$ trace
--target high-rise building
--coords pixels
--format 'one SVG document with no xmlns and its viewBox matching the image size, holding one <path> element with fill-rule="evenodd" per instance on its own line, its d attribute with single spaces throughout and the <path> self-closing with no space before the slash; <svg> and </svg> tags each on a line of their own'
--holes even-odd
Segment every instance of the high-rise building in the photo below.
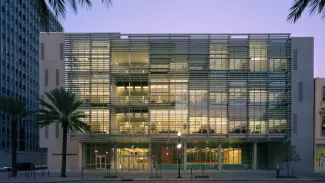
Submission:
<svg viewBox="0 0 325 183">
<path fill-rule="evenodd" d="M 1 0 L 0 3 L 1 12 L 0 21 L 1 26 L 0 31 L 1 40 L 0 43 L 0 95 L 12 96 L 25 102 L 28 109 L 34 109 L 38 108 L 39 88 L 39 36 L 41 31 L 44 31 L 41 26 L 34 4 L 34 0 Z M 18 122 L 17 133 L 17 154 L 18 162 L 22 161 L 40 164 L 45 164 L 46 156 L 44 150 L 39 148 L 39 130 L 35 122 L 35 115 L 32 115 Z M 0 113 L 0 167 L 11 165 L 11 128 L 10 117 L 4 113 Z M 50 20 L 49 31 L 56 32 L 62 32 L 63 28 L 56 18 L 50 14 Z"/>
<path fill-rule="evenodd" d="M 283 143 L 290 142 L 296 146 L 303 160 L 296 165 L 296 169 L 312 171 L 313 165 L 313 37 L 293 37 L 289 34 L 131 34 L 109 33 L 45 33 L 41 35 L 41 55 L 40 78 L 41 94 L 57 87 L 63 87 L 74 92 L 84 102 L 81 109 L 88 117 L 83 121 L 91 126 L 91 134 L 69 132 L 67 168 L 105 168 L 109 163 L 113 169 L 131 170 L 156 168 L 172 169 L 177 167 L 177 159 L 181 156 L 181 165 L 184 169 L 204 167 L 208 169 L 273 169 L 281 162 Z M 40 130 L 40 146 L 48 149 L 48 167 L 53 168 L 61 167 L 62 132 L 58 123 Z M 177 150 L 178 140 L 183 145 Z"/>
</svg>

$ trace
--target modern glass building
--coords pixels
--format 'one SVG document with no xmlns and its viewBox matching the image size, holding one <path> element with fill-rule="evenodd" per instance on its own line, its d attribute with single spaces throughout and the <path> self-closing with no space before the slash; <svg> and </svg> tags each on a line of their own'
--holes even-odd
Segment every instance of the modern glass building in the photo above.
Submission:
<svg viewBox="0 0 325 183">
<path fill-rule="evenodd" d="M 315 120 L 314 124 L 315 132 L 315 144 L 314 149 L 315 147 L 314 156 L 315 156 L 314 163 L 314 171 L 317 172 L 324 172 L 325 170 L 325 118 L 325 79 L 323 78 L 315 78 L 314 83 L 315 81 L 315 90 L 314 88 L 315 93 L 314 97 L 315 103 L 314 109 L 315 109 Z"/>
<path fill-rule="evenodd" d="M 296 144 L 298 118 L 293 112 L 293 106 L 299 99 L 294 97 L 293 86 L 297 82 L 294 76 L 298 66 L 298 51 L 306 48 L 295 48 L 295 40 L 306 39 L 306 44 L 297 44 L 303 47 L 313 47 L 313 38 L 292 38 L 290 34 L 138 34 L 98 33 L 84 34 L 72 33 L 60 34 L 41 34 L 41 42 L 50 45 L 51 49 L 42 51 L 49 56 L 43 59 L 41 69 L 44 87 L 42 92 L 61 86 L 76 93 L 79 99 L 84 101 L 82 109 L 88 116 L 84 121 L 91 126 L 91 134 L 70 133 L 69 157 L 68 168 L 83 167 L 91 169 L 104 168 L 110 163 L 114 169 L 122 170 L 177 169 L 177 158 L 181 156 L 181 165 L 184 169 L 204 167 L 208 169 L 267 169 L 281 163 L 281 143 L 290 141 Z M 49 139 L 42 142 L 46 148 L 55 142 L 60 143 L 60 130 L 58 124 L 44 129 L 41 133 Z M 53 149 L 55 155 L 47 158 L 54 160 L 48 166 L 58 167 L 60 148 Z M 313 70 L 302 71 L 307 73 L 305 78 L 312 81 Z M 312 51 L 307 53 L 310 65 L 313 65 Z M 53 131 L 55 131 L 54 141 L 49 142 Z M 49 64 L 46 60 L 55 60 L 56 64 Z M 181 149 L 176 148 L 179 140 L 182 145 Z M 53 46 L 58 44 L 57 51 L 53 51 Z M 313 141 L 308 142 L 304 146 L 313 145 Z M 299 98 L 309 94 L 299 93 Z M 305 107 L 313 104 L 305 103 Z M 307 83 L 301 89 L 308 87 Z"/>
<path fill-rule="evenodd" d="M 0 45 L 0 95 L 13 96 L 25 102 L 28 109 L 36 109 L 38 106 L 37 100 L 39 95 L 39 35 L 42 28 L 40 25 L 38 16 L 34 7 L 34 0 L 0 0 L 0 25 L 1 23 L 0 34 L 1 38 Z M 27 121 L 33 121 L 35 116 L 32 115 L 19 122 L 18 127 L 17 148 L 18 152 L 17 156 L 19 161 L 31 161 L 40 164 L 45 164 L 45 151 L 39 148 L 39 129 L 35 124 Z M 11 159 L 11 128 L 9 116 L 0 112 L 0 167 L 10 165 Z M 59 31 L 60 33 L 63 29 L 59 22 L 51 15 L 50 20 L 49 30 L 54 32 Z"/>
</svg>

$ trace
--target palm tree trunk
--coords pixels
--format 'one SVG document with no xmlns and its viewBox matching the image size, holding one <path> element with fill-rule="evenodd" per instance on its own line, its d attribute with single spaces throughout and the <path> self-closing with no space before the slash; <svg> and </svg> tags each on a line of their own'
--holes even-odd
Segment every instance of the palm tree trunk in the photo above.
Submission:
<svg viewBox="0 0 325 183">
<path fill-rule="evenodd" d="M 11 137 L 12 157 L 11 155 L 12 161 L 12 175 L 14 178 L 17 174 L 17 151 L 16 153 L 17 147 L 16 139 L 17 137 L 17 120 L 12 120 L 11 123 Z"/>
<path fill-rule="evenodd" d="M 61 177 L 66 177 L 66 161 L 67 145 L 67 130 L 68 130 L 67 128 L 63 128 L 63 134 L 62 149 L 62 158 L 61 173 Z"/>
</svg>

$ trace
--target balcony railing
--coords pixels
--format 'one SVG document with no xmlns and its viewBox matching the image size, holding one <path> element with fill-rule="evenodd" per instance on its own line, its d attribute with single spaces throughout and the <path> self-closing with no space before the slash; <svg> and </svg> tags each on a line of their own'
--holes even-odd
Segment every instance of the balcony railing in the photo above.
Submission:
<svg viewBox="0 0 325 183">
<path fill-rule="evenodd" d="M 83 102 L 87 104 L 92 103 L 109 103 L 109 95 L 79 95 L 78 98 L 78 100 L 82 100 Z"/>
<path fill-rule="evenodd" d="M 118 74 L 127 73 L 148 73 L 148 65 L 142 65 L 137 64 L 133 65 L 125 65 L 127 66 L 119 65 L 115 65 L 111 66 L 111 69 L 112 73 L 120 73 Z"/>
<path fill-rule="evenodd" d="M 148 97 L 146 96 L 121 96 L 117 97 L 111 97 L 111 102 L 114 104 L 144 104 L 148 103 Z"/>
<path fill-rule="evenodd" d="M 138 129 L 136 128 L 132 129 L 111 129 L 111 134 L 114 135 L 123 135 L 121 136 L 126 135 L 124 136 L 131 135 L 140 135 L 138 136 L 144 135 L 148 135 L 148 130 L 143 129 L 139 128 Z"/>
<path fill-rule="evenodd" d="M 104 135 L 113 136 L 147 136 L 149 135 L 153 137 L 171 136 L 175 136 L 176 137 L 178 132 L 181 132 L 182 136 L 191 138 L 192 137 L 197 137 L 202 136 L 206 137 L 208 135 L 209 137 L 220 136 L 227 138 L 227 136 L 234 138 L 238 138 L 239 137 L 244 138 L 248 136 L 248 137 L 259 138 L 265 138 L 267 135 L 269 138 L 278 137 L 276 138 L 281 137 L 282 138 L 286 137 L 286 135 L 285 130 L 281 131 L 277 131 L 273 132 L 269 131 L 268 133 L 251 133 L 247 132 L 223 133 L 216 132 L 212 130 L 210 132 L 206 130 L 198 130 L 189 132 L 189 134 L 187 130 L 180 129 L 182 130 L 171 130 L 173 129 L 165 130 L 151 130 L 140 128 L 131 128 L 129 129 L 113 129 L 101 131 L 102 130 L 92 130 L 91 133 L 74 133 L 70 136 L 73 137 L 80 137 L 87 138 L 90 136 L 106 136 Z"/>
</svg>

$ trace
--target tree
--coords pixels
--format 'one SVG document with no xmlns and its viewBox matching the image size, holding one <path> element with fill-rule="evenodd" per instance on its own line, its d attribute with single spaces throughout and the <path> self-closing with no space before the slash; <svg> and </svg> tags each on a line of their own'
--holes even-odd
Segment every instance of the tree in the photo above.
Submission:
<svg viewBox="0 0 325 183">
<path fill-rule="evenodd" d="M 11 120 L 11 145 L 12 157 L 11 155 L 12 161 L 12 166 L 11 164 L 12 172 L 12 176 L 16 176 L 17 172 L 17 126 L 17 122 L 23 118 L 35 112 L 36 111 L 30 110 L 29 110 L 25 107 L 25 103 L 19 100 L 12 97 L 6 96 L 0 96 L 0 110 L 10 116 Z"/>
<path fill-rule="evenodd" d="M 44 92 L 50 102 L 47 102 L 43 100 L 38 100 L 40 101 L 40 105 L 44 107 L 44 109 L 40 109 L 37 116 L 37 120 L 41 127 L 47 126 L 51 124 L 56 122 L 60 123 L 63 132 L 62 143 L 62 158 L 61 173 L 61 177 L 66 177 L 66 163 L 67 141 L 67 135 L 69 131 L 72 132 L 78 131 L 83 132 L 90 132 L 90 126 L 83 122 L 81 119 L 87 117 L 82 111 L 78 111 L 78 109 L 82 104 L 83 102 L 77 100 L 75 94 L 70 91 L 68 91 L 63 88 L 57 88 L 48 92 Z"/>
<path fill-rule="evenodd" d="M 289 176 L 289 168 L 291 164 L 291 174 L 290 176 L 293 176 L 294 168 L 294 163 L 300 162 L 302 160 L 300 156 L 300 152 L 297 150 L 295 145 L 291 145 L 290 142 L 284 144 L 284 148 L 282 148 L 284 153 L 281 159 L 281 161 L 285 163 L 286 165 L 286 177 L 290 177 Z"/>
<path fill-rule="evenodd" d="M 48 28 L 49 23 L 51 10 L 53 11 L 55 16 L 58 18 L 63 18 L 63 20 L 66 16 L 66 10 L 68 5 L 70 6 L 75 13 L 77 13 L 79 7 L 84 7 L 84 6 L 88 9 L 90 9 L 92 5 L 92 0 L 33 0 L 36 9 L 39 17 L 40 17 L 41 24 L 45 29 L 47 31 L 49 30 L 49 26 Z M 101 0 L 103 4 L 105 4 L 108 6 L 111 2 L 111 0 Z M 49 9 L 48 7 L 47 5 L 49 5 Z"/>
<path fill-rule="evenodd" d="M 289 11 L 290 11 L 289 16 L 288 14 L 287 20 L 292 22 L 295 23 L 296 23 L 299 18 L 300 18 L 302 14 L 306 9 L 307 8 L 309 8 L 309 15 L 311 16 L 315 14 L 322 14 L 322 18 L 325 18 L 325 0 L 294 0 L 293 4 Z"/>
</svg>

